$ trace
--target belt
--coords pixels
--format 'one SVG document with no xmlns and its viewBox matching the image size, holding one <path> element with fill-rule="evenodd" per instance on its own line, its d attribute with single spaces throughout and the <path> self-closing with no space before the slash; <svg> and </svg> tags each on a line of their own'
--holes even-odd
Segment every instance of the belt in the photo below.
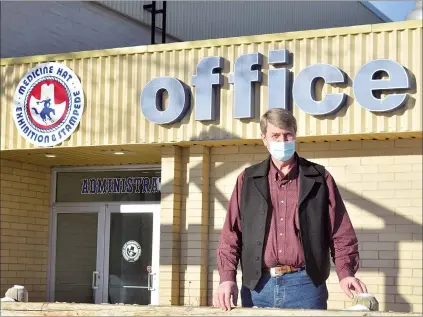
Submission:
<svg viewBox="0 0 423 317">
<path fill-rule="evenodd" d="M 304 267 L 299 268 L 287 265 L 282 265 L 274 267 L 265 269 L 263 270 L 270 272 L 270 274 L 272 277 L 281 276 L 285 274 L 294 273 L 300 271 L 304 269 Z"/>
</svg>

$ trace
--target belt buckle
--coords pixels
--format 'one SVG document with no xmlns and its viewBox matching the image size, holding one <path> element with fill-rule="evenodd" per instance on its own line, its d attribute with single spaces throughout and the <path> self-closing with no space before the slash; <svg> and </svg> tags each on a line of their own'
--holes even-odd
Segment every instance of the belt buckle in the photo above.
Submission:
<svg viewBox="0 0 423 317">
<path fill-rule="evenodd" d="M 277 273 L 278 268 L 279 270 L 282 268 L 278 267 L 274 267 L 270 268 L 270 275 L 273 277 L 282 276 L 286 273 L 278 272 Z"/>
</svg>

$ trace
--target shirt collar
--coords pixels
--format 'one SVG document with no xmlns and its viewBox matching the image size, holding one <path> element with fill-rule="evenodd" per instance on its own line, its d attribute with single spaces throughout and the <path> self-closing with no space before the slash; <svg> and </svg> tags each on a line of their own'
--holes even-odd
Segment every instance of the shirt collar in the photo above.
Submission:
<svg viewBox="0 0 423 317">
<path fill-rule="evenodd" d="M 291 169 L 288 174 L 284 176 L 280 170 L 276 167 L 272 159 L 270 159 L 269 177 L 274 181 L 278 182 L 279 181 L 285 182 L 296 179 L 297 178 L 299 174 L 298 165 L 298 157 L 296 153 L 294 154 L 295 158 L 293 167 Z"/>
</svg>

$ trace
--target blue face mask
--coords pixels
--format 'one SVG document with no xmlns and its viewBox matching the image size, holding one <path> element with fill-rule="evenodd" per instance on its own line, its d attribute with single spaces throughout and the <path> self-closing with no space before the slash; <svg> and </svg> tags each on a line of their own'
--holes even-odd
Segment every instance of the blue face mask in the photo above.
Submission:
<svg viewBox="0 0 423 317">
<path fill-rule="evenodd" d="M 295 151 L 295 140 L 291 141 L 281 142 L 270 141 L 269 151 L 272 157 L 281 162 L 284 162 L 288 160 L 294 155 Z"/>
</svg>

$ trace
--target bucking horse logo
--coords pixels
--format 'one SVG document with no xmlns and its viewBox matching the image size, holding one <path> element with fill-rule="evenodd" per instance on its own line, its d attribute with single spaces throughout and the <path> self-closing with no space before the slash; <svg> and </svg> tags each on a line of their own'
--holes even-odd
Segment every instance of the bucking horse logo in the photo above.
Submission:
<svg viewBox="0 0 423 317">
<path fill-rule="evenodd" d="M 47 99 L 41 101 L 37 101 L 37 105 L 41 104 L 39 103 L 44 103 L 43 108 L 39 113 L 37 109 L 33 107 L 32 110 L 38 115 L 39 115 L 44 122 L 47 123 L 47 118 L 49 119 L 52 124 L 55 121 L 51 118 L 50 113 L 54 113 L 52 114 L 55 115 L 55 111 L 52 107 L 51 109 L 51 98 L 47 98 Z"/>
<path fill-rule="evenodd" d="M 136 251 L 136 247 L 133 245 L 131 245 L 127 248 L 126 253 L 127 251 L 127 255 L 130 259 L 131 258 L 135 257 L 137 253 Z"/>
</svg>

